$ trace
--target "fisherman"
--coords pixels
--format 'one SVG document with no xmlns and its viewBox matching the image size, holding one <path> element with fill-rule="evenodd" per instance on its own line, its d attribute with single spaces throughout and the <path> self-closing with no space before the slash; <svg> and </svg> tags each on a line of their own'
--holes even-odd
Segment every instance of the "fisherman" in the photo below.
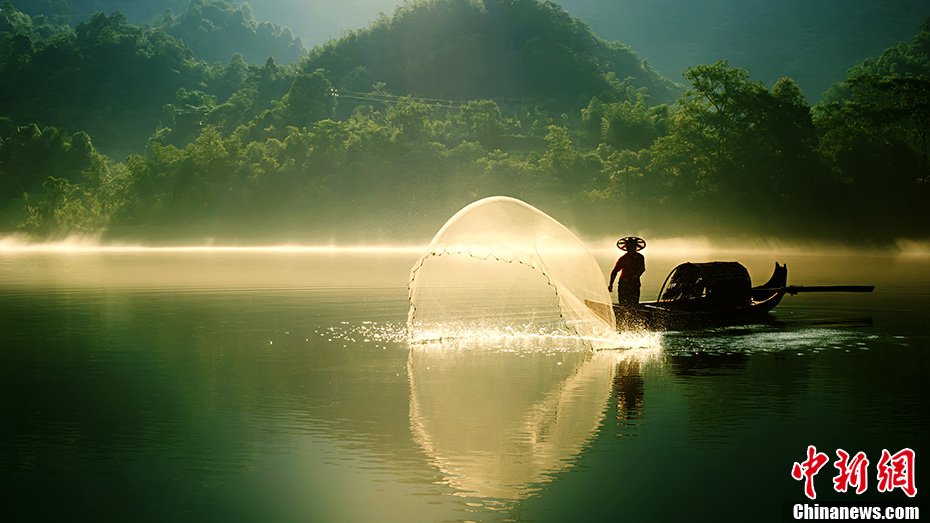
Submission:
<svg viewBox="0 0 930 523">
<path fill-rule="evenodd" d="M 611 273 L 608 291 L 612 293 L 614 280 L 619 275 L 617 282 L 618 302 L 621 307 L 636 307 L 639 303 L 640 290 L 641 286 L 640 277 L 645 271 L 645 262 L 644 257 L 639 251 L 646 247 L 646 242 L 641 238 L 631 236 L 617 240 L 617 247 L 626 252 L 618 260 Z"/>
</svg>

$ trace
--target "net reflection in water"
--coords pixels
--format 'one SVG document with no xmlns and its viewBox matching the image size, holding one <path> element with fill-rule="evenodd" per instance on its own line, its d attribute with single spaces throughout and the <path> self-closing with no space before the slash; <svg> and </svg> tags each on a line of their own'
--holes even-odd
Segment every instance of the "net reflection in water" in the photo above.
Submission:
<svg viewBox="0 0 930 523">
<path fill-rule="evenodd" d="M 617 372 L 627 372 L 657 357 L 658 349 L 616 351 L 562 350 L 555 344 L 543 342 L 530 351 L 504 347 L 496 352 L 462 345 L 438 351 L 427 345 L 412 347 L 408 359 L 408 374 L 410 386 L 410 422 L 414 439 L 444 476 L 444 481 L 463 496 L 504 500 L 518 500 L 530 495 L 561 471 L 569 469 L 597 431 L 604 417 Z"/>
</svg>

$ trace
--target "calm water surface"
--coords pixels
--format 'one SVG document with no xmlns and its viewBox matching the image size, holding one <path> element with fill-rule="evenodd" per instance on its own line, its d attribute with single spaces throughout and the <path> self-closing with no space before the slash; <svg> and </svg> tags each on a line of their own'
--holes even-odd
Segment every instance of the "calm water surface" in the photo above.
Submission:
<svg viewBox="0 0 930 523">
<path fill-rule="evenodd" d="M 783 520 L 789 505 L 804 501 L 801 484 L 788 475 L 810 443 L 832 456 L 837 448 L 865 451 L 874 464 L 882 450 L 916 449 L 919 463 L 930 456 L 927 377 L 930 370 L 930 263 L 927 258 L 788 256 L 790 284 L 877 284 L 872 295 L 808 295 L 788 297 L 765 324 L 656 335 L 637 340 L 634 349 L 592 352 L 563 341 L 516 341 L 491 345 L 408 345 L 405 340 L 408 272 L 416 253 L 388 254 L 165 253 L 161 254 L 0 254 L 0 464 L 3 520 L 346 521 Z M 669 269 L 682 259 L 649 258 L 643 298 L 654 296 Z M 767 279 L 775 259 L 769 256 L 740 256 L 757 282 Z M 818 500 L 855 500 L 831 492 L 832 466 L 817 477 Z M 902 492 L 877 493 L 874 480 L 860 501 L 902 502 Z M 924 495 L 924 469 L 917 467 L 918 503 Z"/>
</svg>

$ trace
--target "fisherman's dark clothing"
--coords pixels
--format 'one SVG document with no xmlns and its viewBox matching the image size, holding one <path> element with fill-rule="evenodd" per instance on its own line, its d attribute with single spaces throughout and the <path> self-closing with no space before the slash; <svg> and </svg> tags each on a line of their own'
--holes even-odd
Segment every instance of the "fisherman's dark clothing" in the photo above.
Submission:
<svg viewBox="0 0 930 523">
<path fill-rule="evenodd" d="M 619 278 L 617 282 L 618 303 L 622 306 L 636 306 L 639 302 L 641 284 L 640 279 L 641 275 L 645 272 L 645 260 L 643 255 L 636 251 L 628 252 L 619 258 L 611 274 L 610 280 L 611 286 L 615 278 L 619 272 Z"/>
</svg>

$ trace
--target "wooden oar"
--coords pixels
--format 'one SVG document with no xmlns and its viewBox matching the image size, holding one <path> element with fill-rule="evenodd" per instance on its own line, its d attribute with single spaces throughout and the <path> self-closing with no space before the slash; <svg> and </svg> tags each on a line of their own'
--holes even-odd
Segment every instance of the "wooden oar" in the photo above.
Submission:
<svg viewBox="0 0 930 523">
<path fill-rule="evenodd" d="M 794 295 L 799 293 L 816 292 L 873 292 L 875 287 L 874 285 L 839 285 L 817 286 L 798 286 L 793 285 L 785 287 L 785 291 L 787 294 Z"/>
<path fill-rule="evenodd" d="M 783 291 L 787 294 L 794 295 L 801 293 L 832 292 L 856 292 L 861 293 L 874 291 L 875 285 L 837 285 L 815 286 L 805 286 L 791 285 L 784 287 L 760 287 L 751 289 L 754 291 L 777 292 Z"/>
</svg>

